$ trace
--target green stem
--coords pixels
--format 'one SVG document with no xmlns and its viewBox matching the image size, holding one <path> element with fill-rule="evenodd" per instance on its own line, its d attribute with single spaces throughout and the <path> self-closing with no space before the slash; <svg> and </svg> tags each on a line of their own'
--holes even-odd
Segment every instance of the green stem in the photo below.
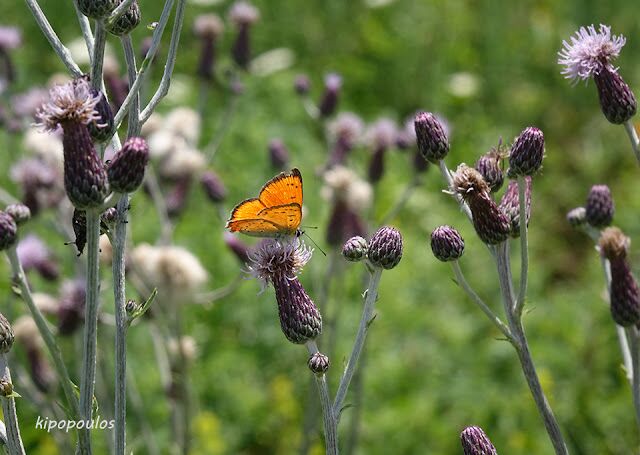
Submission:
<svg viewBox="0 0 640 455">
<path fill-rule="evenodd" d="M 640 164 L 640 140 L 631 119 L 629 119 L 624 123 L 625 129 L 628 135 L 631 142 L 632 149 L 637 160 Z"/>
<path fill-rule="evenodd" d="M 320 399 L 323 416 L 323 422 L 325 438 L 326 455 L 338 455 L 339 451 L 338 447 L 337 426 L 338 420 L 330 399 L 325 374 L 320 375 L 314 374 L 315 379 Z M 319 351 L 315 341 L 309 341 L 306 345 L 311 356 Z"/>
<path fill-rule="evenodd" d="M 630 341 L 631 354 L 632 360 L 632 393 L 637 422 L 640 428 L 640 338 L 639 340 L 640 335 L 637 328 L 632 326 L 627 329 L 628 337 Z"/>
<path fill-rule="evenodd" d="M 25 450 L 22 441 L 16 411 L 15 400 L 13 396 L 1 397 L 4 421 L 6 428 L 7 444 L 8 452 L 12 455 L 25 455 Z M 3 352 L 0 356 L 0 377 L 2 381 L 8 384 L 12 384 L 11 376 L 6 356 Z"/>
<path fill-rule="evenodd" d="M 518 176 L 517 180 L 519 196 L 519 228 L 520 232 L 521 256 L 520 286 L 517 300 L 514 302 L 515 306 L 515 314 L 519 317 L 524 307 L 527 292 L 528 280 L 528 234 L 526 206 L 526 183 L 524 177 Z"/>
</svg>

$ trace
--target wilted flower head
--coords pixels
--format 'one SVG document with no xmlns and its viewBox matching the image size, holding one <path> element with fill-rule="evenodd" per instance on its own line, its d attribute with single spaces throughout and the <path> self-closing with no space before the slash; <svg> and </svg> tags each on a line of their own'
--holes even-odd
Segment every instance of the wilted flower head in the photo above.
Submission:
<svg viewBox="0 0 640 455">
<path fill-rule="evenodd" d="M 10 26 L 0 26 L 0 49 L 5 51 L 14 49 L 18 47 L 22 44 L 22 38 L 20 30 L 16 27 Z"/>
<path fill-rule="evenodd" d="M 81 78 L 66 84 L 54 86 L 50 91 L 50 100 L 47 102 L 38 110 L 36 115 L 43 127 L 48 130 L 55 131 L 60 124 L 66 122 L 70 122 L 86 124 L 100 120 L 100 116 L 96 110 L 96 106 L 100 100 L 101 94 L 94 95 L 88 82 L 85 79 Z"/>
<path fill-rule="evenodd" d="M 274 239 L 268 240 L 259 245 L 255 250 L 249 253 L 250 262 L 248 266 L 250 273 L 259 280 L 266 286 L 269 282 L 273 282 L 275 277 L 282 276 L 292 280 L 300 273 L 302 269 L 311 258 L 313 250 L 307 247 L 305 243 L 299 238 L 287 239 Z"/>
<path fill-rule="evenodd" d="M 236 1 L 232 6 L 229 12 L 229 19 L 238 25 L 242 25 L 253 24 L 260 18 L 260 14 L 258 9 L 250 3 L 246 1 Z"/>
<path fill-rule="evenodd" d="M 571 43 L 563 40 L 563 49 L 558 52 L 559 57 L 558 64 L 566 66 L 561 73 L 568 79 L 572 79 L 575 83 L 580 79 L 585 80 L 599 73 L 604 69 L 613 69 L 610 62 L 618 57 L 620 52 L 627 40 L 621 35 L 611 35 L 611 27 L 601 24 L 598 32 L 593 25 L 580 28 L 571 39 Z"/>
</svg>

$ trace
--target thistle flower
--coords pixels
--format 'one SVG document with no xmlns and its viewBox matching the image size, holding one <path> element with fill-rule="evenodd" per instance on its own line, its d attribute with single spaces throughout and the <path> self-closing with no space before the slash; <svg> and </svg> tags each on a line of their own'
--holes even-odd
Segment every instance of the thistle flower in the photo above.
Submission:
<svg viewBox="0 0 640 455">
<path fill-rule="evenodd" d="M 13 322 L 13 329 L 16 342 L 15 344 L 25 349 L 29 366 L 29 372 L 32 380 L 36 386 L 41 392 L 46 393 L 52 389 L 56 380 L 56 376 L 47 360 L 43 350 L 44 343 L 34 320 L 29 316 L 21 316 Z"/>
<path fill-rule="evenodd" d="M 67 195 L 76 208 L 85 209 L 95 207 L 101 204 L 109 192 L 106 171 L 94 148 L 87 128 L 88 124 L 99 119 L 99 115 L 95 108 L 101 97 L 92 95 L 91 89 L 87 81 L 81 78 L 67 84 L 53 87 L 50 92 L 51 99 L 39 111 L 37 115 L 42 125 L 47 129 L 53 131 L 60 125 L 63 131 L 64 165 L 64 184 Z"/>
<path fill-rule="evenodd" d="M 243 69 L 247 69 L 250 59 L 251 54 L 250 43 L 250 26 L 258 20 L 260 16 L 258 9 L 247 1 L 237 1 L 232 6 L 229 13 L 230 20 L 235 23 L 238 29 L 238 34 L 232 47 L 232 56 L 235 62 Z"/>
<path fill-rule="evenodd" d="M 0 354 L 4 354 L 8 353 L 11 349 L 14 341 L 14 333 L 11 325 L 4 315 L 0 313 Z"/>
<path fill-rule="evenodd" d="M 227 190 L 222 181 L 218 175 L 212 171 L 207 171 L 202 174 L 200 180 L 201 184 L 209 200 L 215 203 L 219 203 L 224 201 L 226 197 Z"/>
<path fill-rule="evenodd" d="M 17 117 L 27 119 L 34 119 L 40 106 L 49 99 L 48 90 L 38 87 L 29 89 L 27 92 L 17 94 L 11 97 L 11 101 L 10 103 Z"/>
<path fill-rule="evenodd" d="M 511 227 L 510 233 L 511 237 L 516 238 L 520 237 L 520 217 L 519 194 L 518 181 L 511 180 L 499 204 L 499 209 L 507 216 L 510 221 Z M 532 180 L 530 176 L 526 176 L 524 180 L 525 182 L 525 189 L 526 221 L 528 226 L 531 213 L 531 198 Z"/>
<path fill-rule="evenodd" d="M 149 151 L 147 143 L 143 138 L 137 137 L 130 137 L 126 141 L 110 162 L 107 168 L 107 172 L 109 183 L 113 191 L 124 193 L 129 193 L 134 191 L 139 187 L 143 180 L 146 166 L 149 160 Z"/>
<path fill-rule="evenodd" d="M 368 243 L 363 237 L 359 236 L 352 237 L 343 245 L 342 252 L 343 257 L 348 261 L 352 262 L 356 262 L 360 261 L 366 257 L 368 250 Z"/>
<path fill-rule="evenodd" d="M 605 116 L 611 123 L 620 124 L 625 122 L 635 115 L 637 107 L 637 101 L 632 91 L 619 74 L 617 69 L 612 65 L 612 61 L 618 57 L 627 40 L 621 35 L 612 35 L 610 27 L 601 24 L 597 32 L 594 26 L 581 27 L 571 39 L 571 44 L 563 40 L 563 49 L 558 52 L 559 58 L 557 63 L 564 66 L 562 73 L 566 78 L 576 82 L 580 79 L 587 80 L 592 76 L 597 86 L 601 108 Z"/>
<path fill-rule="evenodd" d="M 497 148 L 493 148 L 487 153 L 480 157 L 475 163 L 474 167 L 483 177 L 483 178 L 490 188 L 492 193 L 497 192 L 502 187 L 504 180 L 504 175 L 501 166 L 501 162 L 503 157 L 503 153 L 501 149 L 502 141 L 500 140 Z"/>
<path fill-rule="evenodd" d="M 615 207 L 613 198 L 610 190 L 607 185 L 594 185 L 590 190 L 585 207 L 585 220 L 592 226 L 598 228 L 603 228 L 611 225 L 615 212 Z"/>
<path fill-rule="evenodd" d="M 62 189 L 62 183 L 57 180 L 62 180 L 56 170 L 39 159 L 22 159 L 11 168 L 10 173 L 11 179 L 21 186 L 23 195 L 22 198 L 23 203 L 28 207 L 33 215 L 37 214 L 41 208 L 53 207 L 58 204 L 64 196 L 64 192 Z"/>
<path fill-rule="evenodd" d="M 22 38 L 20 30 L 16 27 L 10 26 L 0 26 L 0 50 L 7 51 L 15 49 L 19 47 L 22 43 Z"/>
<path fill-rule="evenodd" d="M 483 179 L 480 173 L 464 164 L 461 164 L 457 169 L 454 175 L 451 190 L 455 193 L 459 194 L 468 205 L 472 214 L 474 228 L 482 241 L 487 244 L 494 245 L 502 242 L 507 239 L 511 230 L 511 225 L 510 221 L 505 214 L 501 211 L 493 200 L 490 195 L 490 189 L 488 185 Z"/>
<path fill-rule="evenodd" d="M 497 451 L 487 436 L 481 428 L 476 426 L 468 426 L 461 432 L 460 437 L 464 453 L 464 455 L 497 455 Z"/>
<path fill-rule="evenodd" d="M 110 15 L 113 10 L 121 3 L 121 0 L 77 0 L 77 6 L 79 11 L 86 16 L 93 19 L 102 19 Z"/>
<path fill-rule="evenodd" d="M 401 150 L 405 150 L 417 145 L 417 140 L 414 123 L 414 117 L 410 117 L 412 118 L 407 119 L 405 123 L 403 128 L 397 130 L 395 141 L 396 146 Z"/>
<path fill-rule="evenodd" d="M 319 112 L 321 117 L 324 118 L 331 116 L 335 111 L 337 107 L 339 99 L 339 95 L 342 85 L 342 80 L 341 76 L 335 73 L 330 73 L 325 76 L 324 83 L 324 92 L 318 106 Z"/>
<path fill-rule="evenodd" d="M 311 371 L 316 375 L 321 376 L 325 374 L 328 370 L 330 366 L 330 362 L 328 357 L 320 352 L 316 352 L 311 355 L 308 361 L 308 366 Z"/>
<path fill-rule="evenodd" d="M 366 133 L 366 138 L 373 150 L 373 154 L 369 165 L 368 172 L 369 182 L 376 183 L 381 179 L 384 173 L 384 161 L 387 149 L 394 145 L 397 132 L 396 124 L 388 118 L 381 118 L 372 124 L 368 129 Z"/>
<path fill-rule="evenodd" d="M 297 276 L 311 257 L 312 251 L 308 249 L 300 239 L 296 238 L 290 241 L 268 240 L 255 250 L 251 257 L 250 272 L 255 277 L 265 286 L 269 283 L 273 284 L 277 302 L 281 328 L 287 339 L 296 344 L 303 344 L 316 338 L 322 332 L 322 319 L 320 313 L 300 282 Z"/>
<path fill-rule="evenodd" d="M 16 248 L 17 255 L 25 271 L 35 270 L 46 280 L 52 281 L 58 278 L 59 274 L 59 268 L 53 257 L 51 252 L 40 238 L 33 234 L 29 234 L 20 240 Z"/>
<path fill-rule="evenodd" d="M 567 220 L 571 226 L 575 227 L 579 227 L 583 225 L 586 221 L 586 209 L 583 207 L 577 207 L 567 212 Z"/>
<path fill-rule="evenodd" d="M 290 160 L 289 153 L 284 143 L 279 139 L 272 139 L 269 143 L 268 148 L 270 161 L 273 167 L 277 169 L 282 169 L 286 168 L 289 161 Z"/>
<path fill-rule="evenodd" d="M 85 281 L 80 279 L 65 281 L 62 285 L 58 305 L 57 314 L 58 320 L 57 325 L 59 335 L 66 336 L 73 334 L 82 324 L 84 320 L 84 312 L 86 296 L 86 288 Z"/>
<path fill-rule="evenodd" d="M 216 14 L 202 14 L 195 18 L 193 29 L 195 34 L 201 40 L 201 49 L 197 73 L 200 78 L 207 81 L 212 80 L 214 75 L 214 69 L 216 53 L 215 47 L 217 39 L 224 31 L 224 25 L 221 19 Z"/>
<path fill-rule="evenodd" d="M 134 0 L 129 7 L 115 22 L 112 23 L 106 22 L 106 30 L 112 34 L 118 36 L 122 36 L 128 34 L 138 26 L 141 20 L 141 12 L 137 0 Z"/>
<path fill-rule="evenodd" d="M 541 130 L 535 127 L 528 127 L 521 132 L 514 142 L 509 153 L 509 166 L 508 173 L 509 177 L 514 178 L 518 176 L 530 176 L 536 173 L 541 167 L 544 154 L 544 136 Z"/>
<path fill-rule="evenodd" d="M 437 228 L 431 233 L 431 248 L 434 255 L 439 260 L 444 262 L 458 260 L 463 254 L 465 245 L 462 236 L 451 226 L 444 225 Z"/>
<path fill-rule="evenodd" d="M 424 159 L 432 163 L 436 164 L 446 156 L 449 150 L 449 143 L 445 128 L 438 118 L 433 113 L 419 112 L 414 119 L 414 125 L 418 147 L 419 150 Z"/>
<path fill-rule="evenodd" d="M 0 211 L 0 251 L 7 249 L 13 245 L 17 239 L 17 226 L 14 220 L 10 215 L 5 212 Z"/>
<path fill-rule="evenodd" d="M 364 124 L 359 116 L 350 112 L 342 112 L 332 121 L 328 125 L 328 129 L 329 135 L 334 143 L 328 162 L 328 167 L 343 164 L 350 151 L 355 147 L 363 134 Z"/>
<path fill-rule="evenodd" d="M 609 227 L 602 231 L 599 244 L 601 254 L 609 260 L 611 272 L 610 295 L 610 308 L 613 319 L 619 325 L 625 327 L 637 324 L 640 320 L 640 289 L 635 278 L 632 273 L 627 257 L 630 241 L 619 228 Z"/>
<path fill-rule="evenodd" d="M 403 241 L 402 236 L 398 230 L 392 227 L 386 226 L 379 228 L 371 238 L 368 245 L 368 251 L 367 256 L 369 260 L 374 266 L 381 267 L 385 269 L 391 269 L 398 265 L 402 257 L 403 251 Z"/>
<path fill-rule="evenodd" d="M 180 181 L 187 178 L 191 179 L 203 169 L 206 165 L 206 159 L 201 152 L 189 146 L 185 146 L 174 150 L 165 157 L 160 163 L 159 172 L 160 176 L 167 179 Z"/>
<path fill-rule="evenodd" d="M 201 118 L 196 110 L 186 107 L 178 107 L 169 112 L 164 119 L 163 126 L 163 130 L 172 133 L 176 136 L 184 139 L 189 146 L 195 147 L 198 143 L 201 131 Z"/>
<path fill-rule="evenodd" d="M 5 208 L 5 212 L 11 216 L 14 220 L 18 226 L 19 226 L 27 222 L 31 217 L 31 213 L 30 209 L 26 205 L 17 203 L 19 204 L 10 204 Z"/>
</svg>

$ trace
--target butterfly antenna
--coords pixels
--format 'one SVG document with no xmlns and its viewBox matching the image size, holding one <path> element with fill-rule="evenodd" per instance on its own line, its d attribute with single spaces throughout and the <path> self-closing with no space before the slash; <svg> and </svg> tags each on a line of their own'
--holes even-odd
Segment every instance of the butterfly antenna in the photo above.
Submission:
<svg viewBox="0 0 640 455">
<path fill-rule="evenodd" d="M 313 244 L 325 257 L 327 256 L 325 251 L 314 241 L 312 237 L 308 235 L 305 231 L 301 231 L 300 235 L 305 235 Z"/>
</svg>

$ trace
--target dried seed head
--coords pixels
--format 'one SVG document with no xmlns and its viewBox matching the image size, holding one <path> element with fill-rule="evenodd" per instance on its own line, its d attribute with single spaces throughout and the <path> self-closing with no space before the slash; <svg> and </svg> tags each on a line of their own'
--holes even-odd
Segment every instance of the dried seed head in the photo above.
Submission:
<svg viewBox="0 0 640 455">
<path fill-rule="evenodd" d="M 434 255 L 439 260 L 444 262 L 458 260 L 463 254 L 465 244 L 463 239 L 456 229 L 450 226 L 445 225 L 437 228 L 431 233 L 431 248 Z"/>
<path fill-rule="evenodd" d="M 134 0 L 126 11 L 116 21 L 111 24 L 107 23 L 106 26 L 107 31 L 116 36 L 122 36 L 128 34 L 136 28 L 140 24 L 141 18 L 141 12 L 137 0 Z"/>
<path fill-rule="evenodd" d="M 487 436 L 481 428 L 476 426 L 469 426 L 462 431 L 460 436 L 463 449 L 465 455 L 497 455 L 497 451 Z"/>
<path fill-rule="evenodd" d="M 482 193 L 490 193 L 490 188 L 479 172 L 465 164 L 460 164 L 453 176 L 452 186 L 451 190 L 458 194 L 466 201 Z"/>
<path fill-rule="evenodd" d="M 385 269 L 391 269 L 398 265 L 402 257 L 403 251 L 403 241 L 401 233 L 396 228 L 385 226 L 378 229 L 369 242 L 367 257 L 374 266 L 381 267 Z"/>
<path fill-rule="evenodd" d="M 137 137 L 130 137 L 123 145 L 121 150 L 116 154 L 109 164 L 107 169 L 107 173 L 110 185 L 113 190 L 121 193 L 129 193 L 134 191 L 139 187 L 143 180 L 146 166 L 149 160 L 149 151 L 147 143 L 143 138 Z"/>
<path fill-rule="evenodd" d="M 19 203 L 17 204 L 10 204 L 5 208 L 5 212 L 11 216 L 14 220 L 18 226 L 19 226 L 27 222 L 31 217 L 31 212 L 28 206 Z"/>
<path fill-rule="evenodd" d="M 420 112 L 415 116 L 414 124 L 418 148 L 424 159 L 435 164 L 446 156 L 449 151 L 449 141 L 444 126 L 433 113 Z"/>
<path fill-rule="evenodd" d="M 500 149 L 501 143 L 498 146 L 479 158 L 474 167 L 481 174 L 493 193 L 497 192 L 502 187 L 504 180 L 504 175 L 501 167 L 502 153 Z"/>
<path fill-rule="evenodd" d="M 349 239 L 343 246 L 342 253 L 343 257 L 348 261 L 353 262 L 357 262 L 362 260 L 366 258 L 368 247 L 367 241 L 362 237 L 358 236 L 354 236 Z"/>
<path fill-rule="evenodd" d="M 288 167 L 287 165 L 290 159 L 288 150 L 283 142 L 279 139 L 272 139 L 269 143 L 268 148 L 270 161 L 273 167 L 277 169 L 283 169 Z"/>
<path fill-rule="evenodd" d="M 520 237 L 520 216 L 519 193 L 518 182 L 514 180 L 511 180 L 499 204 L 499 209 L 505 214 L 510 221 L 511 227 L 510 233 L 511 237 L 516 238 Z M 532 180 L 530 176 L 524 177 L 525 185 L 526 221 L 528 226 L 531 213 L 531 200 Z"/>
<path fill-rule="evenodd" d="M 0 354 L 5 354 L 10 351 L 14 341 L 14 333 L 12 328 L 9 322 L 4 315 L 0 313 Z"/>
<path fill-rule="evenodd" d="M 339 99 L 339 95 L 342 85 L 342 80 L 341 76 L 335 73 L 330 73 L 325 76 L 325 86 L 323 94 L 318 107 L 320 116 L 324 118 L 331 116 L 336 110 Z"/>
<path fill-rule="evenodd" d="M 630 238 L 625 235 L 618 227 L 608 227 L 601 232 L 599 243 L 601 253 L 606 259 L 613 260 L 619 258 L 626 258 L 630 245 Z"/>
<path fill-rule="evenodd" d="M 17 238 L 17 226 L 15 220 L 8 213 L 0 211 L 0 251 L 4 250 L 12 246 L 16 242 Z"/>
<path fill-rule="evenodd" d="M 101 19 L 109 16 L 114 9 L 118 6 L 121 1 L 119 0 L 77 0 L 77 6 L 81 13 L 90 18 L 95 19 Z"/>
<path fill-rule="evenodd" d="M 636 114 L 637 108 L 637 101 L 635 95 L 627 84 L 616 70 L 610 67 L 605 67 L 598 73 L 593 75 L 598 92 L 601 109 L 608 121 L 614 124 L 622 124 L 629 120 Z"/>
<path fill-rule="evenodd" d="M 586 211 L 585 216 L 586 221 L 592 226 L 598 228 L 603 228 L 611 225 L 615 212 L 615 208 L 613 198 L 610 190 L 607 185 L 594 185 L 590 190 L 585 207 Z"/>
<path fill-rule="evenodd" d="M 212 171 L 205 171 L 201 176 L 200 181 L 203 188 L 209 200 L 215 203 L 219 203 L 224 201 L 226 197 L 227 192 L 226 188 L 224 184 L 217 174 Z"/>
<path fill-rule="evenodd" d="M 544 155 L 544 136 L 542 131 L 535 127 L 527 127 L 516 139 L 513 144 L 509 156 L 509 165 L 508 176 L 512 178 L 519 176 L 529 176 L 534 174 L 541 168 Z"/>
<path fill-rule="evenodd" d="M 567 220 L 571 226 L 575 227 L 579 227 L 586 223 L 586 209 L 583 207 L 577 207 L 567 212 Z"/>
<path fill-rule="evenodd" d="M 311 355 L 308 361 L 308 366 L 311 371 L 316 375 L 321 376 L 327 372 L 330 366 L 330 362 L 328 357 L 320 352 L 316 352 L 312 355 Z"/>
<path fill-rule="evenodd" d="M 322 331 L 322 319 L 318 310 L 313 302 L 304 289 L 297 277 L 290 278 L 283 274 L 278 273 L 273 276 L 272 281 L 274 288 L 277 302 L 281 328 L 284 334 L 289 341 L 296 344 L 303 344 L 316 338 Z"/>
</svg>

